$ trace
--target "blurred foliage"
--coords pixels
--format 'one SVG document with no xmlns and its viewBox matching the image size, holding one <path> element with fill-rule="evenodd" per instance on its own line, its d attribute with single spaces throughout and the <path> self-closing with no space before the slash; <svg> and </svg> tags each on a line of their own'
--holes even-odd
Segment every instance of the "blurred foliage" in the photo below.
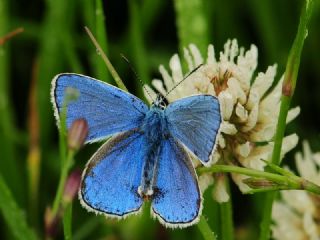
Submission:
<svg viewBox="0 0 320 240">
<path fill-rule="evenodd" d="M 27 2 L 15 0 L 0 0 L 0 38 L 16 28 L 23 27 L 25 31 L 0 45 L 0 174 L 10 189 L 14 198 L 27 217 L 29 225 L 33 227 L 41 239 L 44 232 L 44 213 L 47 206 L 51 205 L 54 198 L 60 173 L 58 134 L 50 101 L 50 91 L 51 81 L 54 75 L 63 72 L 77 72 L 108 81 L 113 83 L 110 75 L 104 68 L 102 61 L 82 27 L 88 26 L 96 36 L 130 91 L 142 98 L 141 83 L 137 80 L 127 64 L 120 58 L 120 52 L 127 57 L 143 81 L 149 83 L 153 77 L 159 78 L 158 65 L 163 64 L 168 67 L 169 58 L 188 42 L 180 41 L 187 32 L 179 32 L 176 27 L 185 24 L 188 19 L 198 14 L 198 20 L 204 29 L 205 36 L 201 37 L 201 29 L 194 29 L 198 35 L 191 35 L 190 39 L 201 46 L 201 50 L 205 51 L 207 42 L 213 43 L 217 54 L 221 49 L 228 38 L 237 38 L 240 45 L 248 49 L 251 43 L 257 45 L 259 50 L 259 61 L 258 70 L 265 71 L 268 66 L 277 63 L 279 80 L 284 71 L 289 50 L 296 33 L 302 1 L 294 0 L 245 0 L 241 1 L 229 0 L 193 0 L 188 4 L 181 5 L 182 0 L 153 0 L 107 1 L 77 0 L 32 0 Z M 301 115 L 288 127 L 287 132 L 296 132 L 301 139 L 309 139 L 313 149 L 320 150 L 320 93 L 320 33 L 318 24 L 320 20 L 319 2 L 318 2 L 310 24 L 308 37 L 305 43 L 299 74 L 299 79 L 292 106 L 301 105 Z M 203 239 L 197 227 L 180 230 L 167 230 L 149 217 L 149 209 L 145 206 L 142 216 L 130 217 L 121 221 L 106 220 L 85 211 L 76 199 L 73 206 L 73 239 L 142 239 L 192 239 Z M 233 209 L 235 229 L 236 239 L 256 239 L 261 211 L 261 195 L 244 196 L 232 185 Z M 210 188 L 204 195 L 204 213 L 212 230 L 219 236 L 221 223 L 217 217 L 219 206 L 212 200 Z M 76 157 L 76 165 L 82 168 L 99 145 L 94 144 L 85 147 Z M 13 239 L 12 235 L 1 214 L 0 221 L 0 239 Z M 33 164 L 40 165 L 38 173 L 34 173 L 30 168 Z M 289 153 L 285 163 L 291 164 L 293 155 Z M 61 226 L 57 239 L 62 238 L 63 231 Z M 39 181 L 34 174 L 39 174 Z M 194 25 L 190 25 L 191 31 Z"/>
</svg>

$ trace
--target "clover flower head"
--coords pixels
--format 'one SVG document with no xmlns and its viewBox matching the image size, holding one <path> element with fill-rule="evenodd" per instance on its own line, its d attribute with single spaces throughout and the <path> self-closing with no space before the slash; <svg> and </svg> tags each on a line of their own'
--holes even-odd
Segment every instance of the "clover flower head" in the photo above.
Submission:
<svg viewBox="0 0 320 240">
<path fill-rule="evenodd" d="M 272 154 L 273 142 L 280 106 L 281 88 L 283 77 L 275 84 L 276 65 L 268 67 L 266 72 L 254 74 L 257 66 L 258 50 L 253 44 L 247 52 L 244 48 L 239 48 L 236 40 L 228 40 L 224 46 L 224 50 L 220 52 L 219 59 L 216 59 L 213 45 L 208 45 L 207 58 L 204 60 L 198 49 L 194 44 L 190 44 L 188 48 L 184 49 L 184 58 L 188 67 L 188 72 L 184 72 L 178 54 L 173 55 L 169 63 L 170 73 L 162 65 L 158 68 L 164 80 L 156 79 L 152 81 L 153 87 L 161 94 L 167 97 L 167 101 L 171 102 L 180 98 L 196 94 L 210 94 L 216 96 L 219 100 L 223 122 L 221 126 L 217 149 L 213 157 L 213 163 L 217 162 L 224 164 L 237 165 L 262 170 L 265 164 L 262 160 L 268 160 Z M 282 150 L 282 156 L 296 145 L 298 140 L 297 135 L 293 134 L 284 138 Z M 219 186 L 214 188 L 222 193 L 214 193 L 214 196 L 223 196 L 218 201 L 226 201 L 230 198 L 225 196 L 225 190 L 220 175 L 214 177 Z M 242 191 L 248 190 L 248 186 L 243 183 L 244 176 L 237 174 L 232 174 L 233 179 L 238 185 Z M 289 111 L 287 122 L 295 118 L 301 110 L 297 107 Z M 155 98 L 156 92 L 150 87 L 146 85 L 147 91 L 151 93 L 151 97 Z M 200 67 L 181 82 L 184 77 L 199 66 Z M 170 94 L 166 95 L 171 90 Z"/>
<path fill-rule="evenodd" d="M 275 202 L 273 206 L 272 217 L 274 224 L 272 228 L 273 236 L 274 239 L 289 240 L 302 240 L 306 239 L 315 240 L 319 239 L 320 233 L 320 220 L 319 215 L 320 197 L 303 191 L 296 190 L 292 191 L 281 191 L 281 200 Z M 320 183 L 320 173 L 319 169 L 320 165 L 320 152 L 316 153 L 312 153 L 309 144 L 305 141 L 303 144 L 303 153 L 297 153 L 295 157 L 297 169 L 300 175 L 304 178 L 319 185 Z"/>
</svg>

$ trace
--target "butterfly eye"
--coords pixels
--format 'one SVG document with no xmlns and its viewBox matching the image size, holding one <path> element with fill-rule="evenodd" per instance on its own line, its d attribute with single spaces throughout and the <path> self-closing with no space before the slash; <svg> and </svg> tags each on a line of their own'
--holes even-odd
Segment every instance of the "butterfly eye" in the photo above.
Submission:
<svg viewBox="0 0 320 240">
<path fill-rule="evenodd" d="M 166 104 L 162 101 L 159 103 L 159 107 L 162 109 L 165 109 L 166 108 Z"/>
</svg>

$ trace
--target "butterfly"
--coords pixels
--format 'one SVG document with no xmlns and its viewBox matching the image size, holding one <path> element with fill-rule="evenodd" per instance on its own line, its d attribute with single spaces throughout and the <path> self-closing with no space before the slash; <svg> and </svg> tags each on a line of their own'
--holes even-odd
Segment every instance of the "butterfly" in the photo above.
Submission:
<svg viewBox="0 0 320 240">
<path fill-rule="evenodd" d="M 189 226 L 197 222 L 202 209 L 202 198 L 198 184 L 197 175 L 190 157 L 196 157 L 205 165 L 209 165 L 215 146 L 221 122 L 220 106 L 217 98 L 211 95 L 196 95 L 180 99 L 165 107 L 163 98 L 157 97 L 156 101 L 149 107 L 141 100 L 133 95 L 111 85 L 87 76 L 70 73 L 64 73 L 58 75 L 53 79 L 51 93 L 56 118 L 59 123 L 59 115 L 64 107 L 64 100 L 67 88 L 75 88 L 79 93 L 79 97 L 67 105 L 66 114 L 66 123 L 69 130 L 73 121 L 80 118 L 86 119 L 88 126 L 88 133 L 86 143 L 96 142 L 101 140 L 108 139 L 89 160 L 83 173 L 79 195 L 80 200 L 83 206 L 90 211 L 110 217 L 122 218 L 140 211 L 145 200 L 151 200 L 151 213 L 164 225 L 172 228 Z"/>
</svg>

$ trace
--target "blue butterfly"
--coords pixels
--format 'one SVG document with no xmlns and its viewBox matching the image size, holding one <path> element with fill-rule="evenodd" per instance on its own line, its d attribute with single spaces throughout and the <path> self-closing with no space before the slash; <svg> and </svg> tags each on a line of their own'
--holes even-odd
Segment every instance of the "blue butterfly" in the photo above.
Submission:
<svg viewBox="0 0 320 240">
<path fill-rule="evenodd" d="M 87 209 L 96 213 L 102 213 L 110 217 L 122 218 L 141 210 L 144 200 L 151 200 L 151 213 L 164 225 L 172 228 L 189 226 L 197 222 L 202 209 L 202 199 L 197 180 L 197 176 L 189 154 L 196 157 L 205 165 L 209 164 L 215 145 L 217 136 L 221 122 L 221 116 L 219 103 L 216 97 L 209 95 L 196 95 L 177 100 L 165 107 L 163 103 L 163 99 L 159 98 L 149 107 L 138 98 L 113 86 L 87 76 L 70 73 L 56 75 L 52 82 L 52 100 L 57 120 L 62 109 L 65 96 L 66 88 L 73 88 L 78 90 L 80 95 L 77 100 L 70 102 L 67 107 L 66 123 L 69 129 L 74 120 L 83 118 L 87 121 L 89 129 L 86 143 L 99 141 L 111 137 L 108 141 L 101 146 L 88 162 L 83 174 L 79 195 L 82 205 Z"/>
</svg>

